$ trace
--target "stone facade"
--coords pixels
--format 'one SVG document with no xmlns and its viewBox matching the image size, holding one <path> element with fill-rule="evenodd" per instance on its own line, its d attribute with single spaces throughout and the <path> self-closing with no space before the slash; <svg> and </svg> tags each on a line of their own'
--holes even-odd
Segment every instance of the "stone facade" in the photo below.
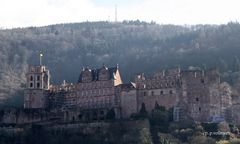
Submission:
<svg viewBox="0 0 240 144">
<path fill-rule="evenodd" d="M 215 79 L 214 80 L 212 75 L 208 75 L 208 73 L 199 69 L 193 69 L 195 70 L 191 70 L 183 71 L 182 74 L 182 102 L 187 104 L 188 115 L 190 115 L 194 120 L 199 121 L 212 121 L 213 118 L 216 117 L 220 116 L 220 103 L 223 99 L 220 99 L 219 90 L 220 81 L 216 80 L 217 79 L 219 79 L 219 75 L 214 75 Z"/>
<path fill-rule="evenodd" d="M 28 70 L 28 73 L 26 74 L 27 84 L 24 96 L 24 108 L 45 108 L 47 105 L 47 98 L 49 88 L 50 80 L 50 74 L 48 69 L 44 66 L 40 65 L 41 66 L 30 66 Z"/>
<path fill-rule="evenodd" d="M 24 104 L 24 108 L 28 109 L 39 108 L 56 109 L 60 109 L 65 112 L 65 116 L 67 115 L 69 116 L 73 113 L 77 113 L 70 117 L 76 117 L 83 114 L 71 109 L 77 109 L 82 111 L 89 110 L 95 111 L 87 114 L 91 117 L 95 117 L 95 115 L 105 115 L 111 109 L 115 109 L 116 117 L 120 118 L 120 91 L 116 88 L 123 83 L 122 82 L 118 66 L 109 68 L 104 65 L 98 69 L 94 69 L 84 68 L 80 73 L 78 83 L 74 84 L 70 84 L 65 81 L 60 85 L 49 85 L 49 78 L 47 84 L 43 78 L 46 70 L 46 66 L 30 66 L 29 71 L 27 74 L 27 84 L 28 86 L 25 91 Z M 49 74 L 49 71 L 46 72 Z"/>
<path fill-rule="evenodd" d="M 22 124 L 29 123 L 44 122 L 48 122 L 55 119 L 60 119 L 61 117 L 61 112 L 55 112 L 44 109 L 24 109 L 10 108 L 6 108 L 8 109 L 0 110 L 0 122 L 4 124 Z"/>
<path fill-rule="evenodd" d="M 156 73 L 153 77 L 146 78 L 143 74 L 137 75 L 135 78 L 136 87 L 137 91 L 137 97 L 138 95 L 137 101 L 138 105 L 137 109 L 140 110 L 142 103 L 144 103 L 146 107 L 147 111 L 149 111 L 149 112 L 153 109 L 154 109 L 156 103 L 167 108 L 169 108 L 173 107 L 177 104 L 179 100 L 180 78 L 180 69 L 173 69 L 168 71 L 164 71 L 160 73 Z"/>
<path fill-rule="evenodd" d="M 50 76 L 49 72 L 45 66 L 30 66 L 27 75 L 27 86 L 24 97 L 24 110 L 39 109 L 51 111 L 52 118 L 46 117 L 50 119 L 54 119 L 54 115 L 63 122 L 66 122 L 96 120 L 102 120 L 106 118 L 110 110 L 114 110 L 116 118 L 128 118 L 133 114 L 139 112 L 143 103 L 144 103 L 149 115 L 156 105 L 156 103 L 167 108 L 174 108 L 174 117 L 176 121 L 180 120 L 185 117 L 201 122 L 214 121 L 219 121 L 223 120 L 227 117 L 232 117 L 233 108 L 231 109 L 232 103 L 230 86 L 225 83 L 220 83 L 219 73 L 215 70 L 204 71 L 198 68 L 193 68 L 186 70 L 182 70 L 178 68 L 166 70 L 156 73 L 152 76 L 148 77 L 143 74 L 139 74 L 135 76 L 135 81 L 123 84 L 121 78 L 119 68 L 118 66 L 108 68 L 104 64 L 101 68 L 97 69 L 84 68 L 81 70 L 78 82 L 74 84 L 65 81 L 60 85 L 50 85 Z M 8 116 L 1 118 L 5 120 L 4 122 L 8 121 Z M 13 114 L 11 114 L 11 119 L 13 119 Z"/>
<path fill-rule="evenodd" d="M 138 111 L 137 106 L 138 108 L 137 97 L 137 93 L 136 86 L 135 84 L 130 82 L 131 83 L 126 84 L 122 84 L 119 88 L 121 92 L 120 95 L 120 103 L 121 109 L 120 107 L 121 114 L 121 118 L 129 118 L 132 114 L 137 112 Z"/>
</svg>

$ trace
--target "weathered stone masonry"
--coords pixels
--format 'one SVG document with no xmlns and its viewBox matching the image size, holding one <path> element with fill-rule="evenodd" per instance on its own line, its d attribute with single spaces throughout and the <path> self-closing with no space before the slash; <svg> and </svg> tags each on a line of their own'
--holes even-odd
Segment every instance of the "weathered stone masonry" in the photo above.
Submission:
<svg viewBox="0 0 240 144">
<path fill-rule="evenodd" d="M 214 70 L 205 71 L 198 68 L 194 68 L 187 70 L 182 70 L 179 68 L 166 70 L 156 73 L 150 77 L 143 74 L 139 74 L 135 76 L 135 82 L 131 82 L 123 84 L 121 78 L 120 71 L 118 66 L 108 68 L 104 65 L 98 69 L 83 68 L 80 74 L 78 82 L 74 84 L 65 82 L 60 85 L 50 85 L 50 73 L 46 66 L 40 65 L 36 66 L 30 66 L 26 75 L 27 81 L 27 85 L 24 96 L 24 110 L 20 110 L 21 112 L 20 117 L 18 114 L 18 123 L 40 122 L 54 119 L 58 119 L 64 122 L 96 120 L 101 120 L 106 119 L 106 116 L 110 110 L 114 110 L 116 118 L 129 118 L 133 113 L 137 113 L 141 108 L 142 103 L 144 103 L 149 114 L 154 108 L 156 103 L 167 108 L 174 108 L 174 116 L 175 120 L 180 120 L 185 117 L 201 122 L 222 120 L 232 115 L 233 110 L 231 108 L 232 104 L 231 91 L 225 83 L 220 83 L 220 77 L 218 71 Z M 17 113 L 12 110 L 4 113 L 4 115 L 0 120 L 5 123 L 14 121 L 14 117 Z M 28 113 L 26 114 L 26 110 L 31 110 L 48 111 L 44 115 L 40 112 L 34 113 L 35 117 Z M 32 118 L 26 120 L 25 115 Z"/>
</svg>

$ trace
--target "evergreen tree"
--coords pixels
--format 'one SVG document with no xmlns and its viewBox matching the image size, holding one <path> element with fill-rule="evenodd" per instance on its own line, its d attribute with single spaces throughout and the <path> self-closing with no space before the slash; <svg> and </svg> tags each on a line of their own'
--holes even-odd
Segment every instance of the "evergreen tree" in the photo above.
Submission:
<svg viewBox="0 0 240 144">
<path fill-rule="evenodd" d="M 234 59 L 233 71 L 238 72 L 240 71 L 240 61 L 238 57 L 236 55 Z"/>
<path fill-rule="evenodd" d="M 146 110 L 145 103 L 142 103 L 140 111 L 140 116 L 143 117 L 147 117 L 148 115 L 147 111 Z"/>
</svg>

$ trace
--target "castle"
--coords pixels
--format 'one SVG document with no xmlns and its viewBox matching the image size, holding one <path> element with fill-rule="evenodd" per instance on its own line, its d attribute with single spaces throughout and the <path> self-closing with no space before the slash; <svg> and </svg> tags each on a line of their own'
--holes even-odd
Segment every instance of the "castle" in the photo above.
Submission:
<svg viewBox="0 0 240 144">
<path fill-rule="evenodd" d="M 103 120 L 110 111 L 114 111 L 116 118 L 130 118 L 132 114 L 138 113 L 143 103 L 149 113 L 154 109 L 156 103 L 167 108 L 173 108 L 174 121 L 179 121 L 185 117 L 193 119 L 195 121 L 203 122 L 227 120 L 231 118 L 229 110 L 232 106 L 231 91 L 224 83 L 220 83 L 220 77 L 218 71 L 214 69 L 206 71 L 198 68 L 193 68 L 186 70 L 182 70 L 179 68 L 166 70 L 155 73 L 152 77 L 147 77 L 143 74 L 136 75 L 134 82 L 123 83 L 121 79 L 120 70 L 118 66 L 112 67 L 107 67 L 104 65 L 98 69 L 83 68 L 80 74 L 78 82 L 74 84 L 64 82 L 60 85 L 50 85 L 50 73 L 46 66 L 40 65 L 35 66 L 30 66 L 26 75 L 27 81 L 27 86 L 24 95 L 24 109 L 26 110 L 39 109 L 51 111 L 51 113 L 66 122 L 74 121 L 95 120 Z M 41 116 L 38 120 L 48 119 L 47 116 L 41 114 Z"/>
</svg>

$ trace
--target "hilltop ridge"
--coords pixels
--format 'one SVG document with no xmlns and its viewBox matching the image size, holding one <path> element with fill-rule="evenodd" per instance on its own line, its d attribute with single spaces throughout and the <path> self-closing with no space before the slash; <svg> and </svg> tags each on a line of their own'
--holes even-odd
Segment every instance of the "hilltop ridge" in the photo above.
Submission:
<svg viewBox="0 0 240 144">
<path fill-rule="evenodd" d="M 197 25 L 189 26 L 167 25 L 162 25 L 137 21 L 125 21 L 121 23 L 97 22 L 91 22 L 53 25 L 42 27 L 35 27 L 0 30 L 0 50 L 1 60 L 0 65 L 1 69 L 0 78 L 0 92 L 1 99 L 22 95 L 21 91 L 25 86 L 25 75 L 28 64 L 39 64 L 38 56 L 41 50 L 43 53 L 43 63 L 50 67 L 53 75 L 52 79 L 54 83 L 59 83 L 65 79 L 69 82 L 77 82 L 81 68 L 85 66 L 95 67 L 104 63 L 108 65 L 115 65 L 117 62 L 121 68 L 121 71 L 123 80 L 128 81 L 133 79 L 132 75 L 139 72 L 150 74 L 157 70 L 168 68 L 177 67 L 186 68 L 192 65 L 207 69 L 214 67 L 219 67 L 223 78 L 236 87 L 238 87 L 240 64 L 239 60 L 240 48 L 239 50 L 240 27 L 239 23 L 229 23 L 225 25 Z"/>
</svg>

